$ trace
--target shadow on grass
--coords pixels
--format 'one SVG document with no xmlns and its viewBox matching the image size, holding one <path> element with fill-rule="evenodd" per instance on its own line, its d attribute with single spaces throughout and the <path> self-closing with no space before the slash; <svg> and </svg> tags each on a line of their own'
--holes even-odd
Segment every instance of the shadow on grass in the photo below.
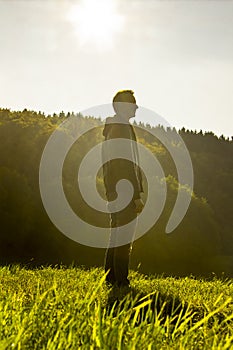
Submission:
<svg viewBox="0 0 233 350">
<path fill-rule="evenodd" d="M 134 321 L 135 325 L 138 325 L 142 322 L 155 322 L 158 318 L 161 323 L 165 323 L 168 316 L 170 319 L 170 324 L 176 324 L 178 318 L 189 317 L 191 322 L 190 315 L 195 313 L 195 310 L 191 309 L 190 306 L 179 299 L 168 295 L 165 295 L 158 291 L 148 294 L 143 293 L 135 288 L 129 288 L 127 287 L 121 288 L 113 286 L 109 291 L 107 303 L 107 314 L 110 314 L 115 317 L 124 312 L 131 312 L 131 317 Z"/>
<path fill-rule="evenodd" d="M 143 293 L 135 288 L 126 288 L 112 287 L 109 292 L 107 302 L 106 310 L 107 314 L 116 317 L 124 313 L 126 316 L 126 313 L 130 315 L 129 321 L 133 321 L 134 325 L 138 326 L 142 323 L 154 323 L 159 321 L 159 323 L 164 325 L 168 322 L 171 327 L 177 327 L 183 323 L 185 324 L 185 328 L 191 327 L 205 317 L 206 311 L 204 307 L 196 307 L 184 301 L 177 297 L 170 295 L 163 294 L 158 291 L 148 294 Z M 225 328 L 226 324 L 224 324 L 225 315 L 220 312 L 207 320 L 208 327 L 211 327 L 216 321 L 219 325 L 223 322 Z"/>
</svg>

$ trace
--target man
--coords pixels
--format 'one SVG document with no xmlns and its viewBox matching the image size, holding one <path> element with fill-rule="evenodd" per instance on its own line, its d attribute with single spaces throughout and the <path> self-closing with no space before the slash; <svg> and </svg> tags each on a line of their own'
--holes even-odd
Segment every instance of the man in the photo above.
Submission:
<svg viewBox="0 0 233 350">
<path fill-rule="evenodd" d="M 124 149 L 124 154 L 128 156 L 132 161 L 126 160 L 115 156 L 117 148 L 120 148 L 120 143 L 115 143 L 110 145 L 103 143 L 103 169 L 104 181 L 106 192 L 106 196 L 109 203 L 109 207 L 112 211 L 110 215 L 110 224 L 111 228 L 109 246 L 106 251 L 105 260 L 105 272 L 109 271 L 105 280 L 111 285 L 124 286 L 129 286 L 128 274 L 130 254 L 132 249 L 132 241 L 134 236 L 136 225 L 136 217 L 143 209 L 144 205 L 140 195 L 143 191 L 141 169 L 135 164 L 139 162 L 138 156 L 138 152 L 135 133 L 133 127 L 129 122 L 130 118 L 135 117 L 137 106 L 133 91 L 129 90 L 121 90 L 113 97 L 113 107 L 116 113 L 114 117 L 107 118 L 103 134 L 106 141 L 121 138 L 129 140 Z M 117 192 L 116 184 L 123 179 L 129 180 L 133 187 L 133 195 L 128 205 L 123 209 L 113 205 L 118 198 L 126 198 L 129 193 L 127 190 L 121 192 Z M 115 246 L 114 244 L 119 238 L 122 231 L 122 226 L 129 224 L 127 227 L 127 236 L 129 243 Z M 106 156 L 113 155 L 110 160 Z"/>
</svg>

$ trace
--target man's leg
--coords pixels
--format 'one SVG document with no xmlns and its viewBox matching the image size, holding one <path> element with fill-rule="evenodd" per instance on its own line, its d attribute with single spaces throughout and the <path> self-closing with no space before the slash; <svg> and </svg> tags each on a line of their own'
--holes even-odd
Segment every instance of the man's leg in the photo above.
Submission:
<svg viewBox="0 0 233 350">
<path fill-rule="evenodd" d="M 113 244 L 116 238 L 116 214 L 112 213 L 110 216 L 110 227 L 111 225 L 110 233 L 109 246 L 106 251 L 105 256 L 105 265 L 104 263 L 105 270 L 105 274 L 109 269 L 109 271 L 106 277 L 106 281 L 112 284 L 116 283 L 116 278 L 115 273 L 114 262 L 115 248 Z"/>
<path fill-rule="evenodd" d="M 131 248 L 131 244 L 125 244 L 127 245 L 120 246 L 115 248 L 114 253 L 114 271 L 116 280 L 118 285 L 121 286 L 125 286 L 129 285 L 128 275 L 129 271 L 129 263 Z"/>
<path fill-rule="evenodd" d="M 116 277 L 115 279 L 114 268 L 114 248 L 107 248 L 105 255 L 105 265 L 104 263 L 105 270 L 105 274 L 109 269 L 109 271 L 106 277 L 106 281 L 112 284 L 115 283 Z"/>
<path fill-rule="evenodd" d="M 134 203 L 130 203 L 132 204 L 124 211 L 122 216 L 116 214 L 116 222 L 118 229 L 118 236 L 116 233 L 116 238 L 117 240 L 122 225 L 128 225 L 126 234 L 130 241 L 130 242 L 124 245 L 116 246 L 115 248 L 113 257 L 114 261 L 114 272 L 116 280 L 118 285 L 122 286 L 129 285 L 128 275 L 129 271 L 130 256 L 132 249 L 132 244 L 134 239 L 136 228 L 137 220 L 135 212 L 135 207 Z"/>
</svg>

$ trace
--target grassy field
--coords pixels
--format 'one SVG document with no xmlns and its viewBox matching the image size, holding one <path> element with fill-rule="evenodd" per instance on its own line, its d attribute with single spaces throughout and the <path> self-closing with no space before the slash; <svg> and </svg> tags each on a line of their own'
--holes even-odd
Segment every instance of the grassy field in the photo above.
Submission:
<svg viewBox="0 0 233 350">
<path fill-rule="evenodd" d="M 113 349 L 233 349 L 233 285 L 232 281 L 223 281 L 216 279 L 211 281 L 197 280 L 193 278 L 166 278 L 142 275 L 136 272 L 130 271 L 131 290 L 108 288 L 104 281 L 104 271 L 100 268 L 95 268 L 88 270 L 80 268 L 44 268 L 31 270 L 16 266 L 0 267 L 0 349 Z"/>
</svg>

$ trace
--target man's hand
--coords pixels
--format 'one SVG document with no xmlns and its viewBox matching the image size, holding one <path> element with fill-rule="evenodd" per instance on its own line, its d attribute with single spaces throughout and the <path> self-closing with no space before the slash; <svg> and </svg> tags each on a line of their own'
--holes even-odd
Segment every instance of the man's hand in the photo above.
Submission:
<svg viewBox="0 0 233 350">
<path fill-rule="evenodd" d="M 135 199 L 134 202 L 136 207 L 135 210 L 137 214 L 140 214 L 142 211 L 144 207 L 144 204 L 141 198 L 137 199 Z"/>
</svg>

